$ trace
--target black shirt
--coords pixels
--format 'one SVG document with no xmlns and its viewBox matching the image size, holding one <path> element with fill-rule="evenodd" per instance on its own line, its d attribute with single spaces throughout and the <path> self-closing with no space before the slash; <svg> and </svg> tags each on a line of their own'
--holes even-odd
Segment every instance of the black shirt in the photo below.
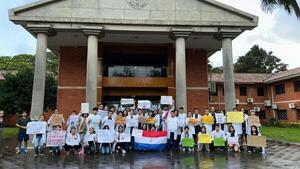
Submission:
<svg viewBox="0 0 300 169">
<path fill-rule="evenodd" d="M 17 121 L 17 124 L 21 126 L 25 126 L 25 128 L 30 121 L 31 123 L 31 119 L 29 118 L 24 119 L 22 116 L 21 119 L 20 117 Z M 26 132 L 26 129 L 20 128 L 19 127 L 19 132 Z"/>
</svg>

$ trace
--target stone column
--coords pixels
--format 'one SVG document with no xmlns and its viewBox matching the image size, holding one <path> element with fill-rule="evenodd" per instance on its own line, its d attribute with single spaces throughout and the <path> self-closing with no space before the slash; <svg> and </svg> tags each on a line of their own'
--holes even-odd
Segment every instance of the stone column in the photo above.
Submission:
<svg viewBox="0 0 300 169">
<path fill-rule="evenodd" d="M 90 110 L 92 110 L 92 108 L 97 106 L 97 77 L 98 69 L 97 71 L 98 65 L 98 38 L 102 31 L 100 30 L 103 28 L 95 27 L 90 27 L 83 29 L 83 33 L 84 32 L 88 39 L 87 48 L 87 62 L 86 81 L 86 102 L 89 103 Z"/>
<path fill-rule="evenodd" d="M 46 25 L 34 25 L 32 26 L 28 26 L 31 31 L 37 35 L 37 40 L 36 51 L 35 62 L 34 77 L 32 95 L 31 110 L 30 115 L 31 119 L 33 119 L 38 120 L 40 115 L 43 114 L 44 110 L 45 85 L 46 71 L 47 48 L 47 40 L 48 36 L 53 31 L 51 27 Z"/>
<path fill-rule="evenodd" d="M 186 54 L 185 39 L 189 37 L 190 32 L 173 32 L 173 36 L 175 40 L 176 46 L 175 67 L 175 73 L 176 93 L 176 106 L 177 108 L 182 107 L 185 109 L 183 110 L 187 110 L 187 102 L 186 75 Z"/>
</svg>

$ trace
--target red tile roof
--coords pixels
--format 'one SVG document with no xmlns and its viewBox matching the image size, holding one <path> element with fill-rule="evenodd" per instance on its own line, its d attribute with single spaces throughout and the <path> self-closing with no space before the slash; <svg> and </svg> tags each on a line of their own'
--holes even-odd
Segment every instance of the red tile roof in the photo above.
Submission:
<svg viewBox="0 0 300 169">
<path fill-rule="evenodd" d="M 257 83 L 262 83 L 265 81 L 263 80 L 267 78 L 271 75 L 269 74 L 248 73 L 236 73 L 234 74 L 235 82 L 236 83 L 250 84 Z M 215 73 L 213 74 L 212 75 L 212 80 L 216 82 L 224 82 L 224 78 L 222 72 L 221 74 Z"/>
<path fill-rule="evenodd" d="M 271 83 L 279 81 L 293 78 L 300 77 L 300 67 L 299 67 L 297 68 L 296 68 L 285 71 L 274 74 L 270 76 L 266 79 L 263 81 L 266 83 Z"/>
</svg>

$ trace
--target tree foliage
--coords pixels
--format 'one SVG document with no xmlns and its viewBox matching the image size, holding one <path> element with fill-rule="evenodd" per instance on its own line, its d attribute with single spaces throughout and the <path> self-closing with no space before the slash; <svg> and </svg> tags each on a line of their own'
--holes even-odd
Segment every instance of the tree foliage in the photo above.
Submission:
<svg viewBox="0 0 300 169">
<path fill-rule="evenodd" d="M 250 50 L 250 51 L 245 54 L 245 56 L 240 56 L 234 66 L 235 72 L 240 73 L 276 73 L 278 72 L 287 70 L 288 65 L 281 62 L 282 61 L 278 57 L 274 56 L 272 52 L 268 52 L 261 48 L 257 45 L 254 45 Z"/>
<path fill-rule="evenodd" d="M 277 7 L 283 7 L 290 15 L 293 11 L 294 12 L 297 18 L 300 19 L 300 10 L 299 6 L 297 2 L 297 0 L 261 0 L 261 5 L 263 10 L 267 12 L 271 12 Z"/>
</svg>

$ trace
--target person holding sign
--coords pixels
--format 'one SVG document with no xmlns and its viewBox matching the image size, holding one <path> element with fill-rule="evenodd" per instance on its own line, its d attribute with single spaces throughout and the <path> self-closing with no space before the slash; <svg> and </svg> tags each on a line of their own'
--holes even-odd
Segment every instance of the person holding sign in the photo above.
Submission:
<svg viewBox="0 0 300 169">
<path fill-rule="evenodd" d="M 123 117 L 123 112 L 118 112 L 118 115 L 115 121 L 115 130 L 117 131 L 120 125 L 121 126 L 123 127 L 126 123 L 126 119 L 127 118 Z"/>
<path fill-rule="evenodd" d="M 61 145 L 57 146 L 50 146 L 50 150 L 49 152 L 54 155 L 60 155 L 60 153 L 62 149 L 62 146 L 64 145 Z M 62 126 L 58 125 L 56 126 L 52 126 L 52 131 L 49 132 L 57 133 L 62 132 L 64 133 L 63 139 L 64 138 L 65 140 L 65 132 L 63 132 L 61 127 Z M 48 133 L 47 138 L 49 135 Z M 54 136 L 57 137 L 57 136 L 58 135 Z M 48 138 L 47 139 L 48 141 Z"/>
<path fill-rule="evenodd" d="M 64 147 L 67 155 L 69 155 L 70 151 L 75 151 L 75 154 L 78 154 L 80 149 L 81 149 L 80 138 L 80 137 L 79 133 L 75 132 L 78 130 L 74 127 L 72 127 L 71 130 L 71 132 L 67 134 L 66 141 L 66 143 Z"/>
<path fill-rule="evenodd" d="M 177 117 L 175 116 L 175 112 L 173 111 L 171 111 L 171 117 L 166 120 L 166 121 L 168 136 L 169 142 L 168 140 L 169 146 L 168 144 L 168 149 L 175 150 L 176 148 L 177 133 L 178 131 L 179 125 L 179 121 Z"/>
<path fill-rule="evenodd" d="M 112 150 L 112 148 L 111 143 L 100 143 L 100 146 L 101 154 L 110 154 Z M 108 130 L 110 130 L 108 125 L 105 125 L 103 129 L 104 130 L 110 131 Z M 97 136 L 100 137 L 102 136 Z"/>
<path fill-rule="evenodd" d="M 84 153 L 90 155 L 94 155 L 96 151 L 96 145 L 97 137 L 96 135 L 93 127 L 91 127 L 90 126 L 89 131 L 84 137 L 84 142 L 83 140 L 84 146 L 83 144 L 84 152 Z"/>
<path fill-rule="evenodd" d="M 42 157 L 44 154 L 44 150 L 43 152 L 44 146 L 46 143 L 46 130 L 45 133 L 35 134 L 33 138 L 32 143 L 34 144 L 35 156 L 38 156 L 39 153 Z M 45 123 L 44 126 L 48 125 L 47 124 L 45 121 L 45 119 L 44 115 L 40 115 L 40 119 L 39 120 L 40 122 L 44 122 Z"/>
<path fill-rule="evenodd" d="M 58 125 L 62 127 L 65 122 L 64 118 L 62 114 L 59 114 L 59 109 L 55 109 L 53 113 L 50 117 L 47 123 L 48 123 L 50 129 L 54 128 L 52 127 L 54 126 L 58 126 Z"/>
<path fill-rule="evenodd" d="M 232 117 L 232 126 L 234 127 L 235 131 L 235 132 L 238 136 L 240 138 L 242 136 L 243 132 L 243 127 L 242 123 L 244 123 L 244 113 L 239 111 L 238 110 L 237 108 L 233 108 L 233 112 L 228 112 L 230 115 L 231 113 L 230 117 Z M 228 122 L 228 118 L 229 116 L 227 116 L 227 120 Z M 235 116 L 232 116 L 233 115 Z"/>
<path fill-rule="evenodd" d="M 130 139 L 128 140 L 125 140 L 126 134 L 125 135 L 123 126 L 119 126 L 115 136 L 115 141 L 114 145 L 115 149 L 114 147 L 116 153 L 123 152 L 121 153 L 126 154 L 127 148 L 128 148 L 128 144 L 130 141 Z M 129 136 L 129 138 L 131 137 L 130 136 L 128 133 L 127 136 Z M 125 142 L 125 141 L 129 141 L 129 142 Z"/>
<path fill-rule="evenodd" d="M 195 119 L 193 117 L 192 112 L 188 112 L 186 120 L 185 125 L 189 127 L 189 131 L 192 135 L 194 139 L 195 142 L 198 140 L 196 139 L 197 137 L 195 133 L 195 122 L 194 124 Z M 196 126 L 198 123 L 197 121 Z"/>
<path fill-rule="evenodd" d="M 206 115 L 202 116 L 202 122 L 206 129 L 209 134 L 212 132 L 214 121 L 214 117 L 210 114 L 208 110 L 205 110 L 205 114 Z"/>
<path fill-rule="evenodd" d="M 203 147 L 207 152 L 210 152 L 210 150 L 209 146 L 212 141 L 211 135 L 209 134 L 207 134 L 206 127 L 204 126 L 201 127 L 201 131 L 198 135 L 198 151 L 202 151 Z"/>
<path fill-rule="evenodd" d="M 101 126 L 102 119 L 101 115 L 98 114 L 98 108 L 94 107 L 92 112 L 93 113 L 89 115 L 87 120 L 88 122 L 88 128 L 94 128 L 94 132 L 95 131 L 97 132 L 100 128 L 100 124 Z"/>
<path fill-rule="evenodd" d="M 162 125 L 162 129 L 163 131 L 167 130 L 167 127 L 166 120 L 171 117 L 171 110 L 172 112 L 175 108 L 175 105 L 173 100 L 172 97 L 173 96 L 161 96 L 160 105 L 162 108 L 162 116 L 163 120 Z"/>
<path fill-rule="evenodd" d="M 258 151 L 260 151 L 259 149 L 261 148 L 261 152 L 264 153 L 265 153 L 265 147 L 261 147 L 248 146 L 248 152 L 251 153 Z M 261 136 L 261 133 L 259 132 L 257 127 L 253 125 L 252 127 L 251 125 L 251 130 L 250 135 L 253 136 Z"/>
<path fill-rule="evenodd" d="M 183 152 L 187 150 L 189 151 L 193 151 L 194 143 L 193 135 L 190 133 L 189 128 L 190 127 L 186 126 L 185 125 L 184 130 L 181 135 L 180 143 L 179 143 L 181 151 L 183 151 Z"/>
<path fill-rule="evenodd" d="M 89 123 L 88 119 L 89 120 L 88 118 L 89 114 L 87 113 L 82 113 L 81 116 L 79 128 L 79 132 L 81 140 L 82 142 L 83 140 L 85 135 L 86 135 L 88 128 L 88 121 Z"/>
<path fill-rule="evenodd" d="M 255 110 L 251 110 L 250 112 L 250 116 L 248 116 L 247 123 L 248 121 L 247 130 L 247 134 L 250 135 L 251 131 L 251 126 L 256 126 L 259 132 L 259 127 L 261 127 L 261 125 L 259 117 L 255 115 Z"/>
<path fill-rule="evenodd" d="M 194 139 L 197 140 L 197 137 L 198 133 L 202 132 L 201 131 L 201 127 L 202 117 L 199 113 L 199 109 L 197 108 L 195 108 L 194 111 L 193 118 L 196 119 L 196 123 L 194 123 L 195 133 Z"/>
<path fill-rule="evenodd" d="M 109 126 L 109 128 L 112 132 L 114 130 L 115 124 L 115 118 L 112 116 L 114 116 L 112 111 L 109 111 L 108 116 L 105 117 L 102 122 L 102 126 Z"/>
<path fill-rule="evenodd" d="M 24 140 L 24 144 L 25 150 L 24 148 L 24 153 L 27 153 L 27 148 L 28 144 L 29 136 L 30 135 L 26 134 L 27 125 L 30 121 L 31 123 L 31 119 L 27 117 L 28 115 L 28 113 L 24 111 L 22 114 L 22 117 L 17 120 L 16 127 L 20 128 L 19 129 L 18 136 L 18 145 L 19 149 L 17 151 L 17 155 L 21 153 L 22 143 Z"/>
<path fill-rule="evenodd" d="M 71 114 L 67 120 L 67 121 L 66 125 L 68 126 L 67 131 L 67 133 L 70 133 L 72 127 L 73 128 L 75 127 L 78 131 L 79 123 L 79 114 L 78 116 L 76 112 L 74 109 L 71 113 Z"/>
<path fill-rule="evenodd" d="M 219 147 L 224 148 L 225 148 L 225 141 L 226 137 L 225 136 L 225 132 L 219 128 L 221 127 L 217 125 L 215 126 L 215 130 L 211 133 L 214 144 L 214 147 L 218 147 L 219 150 L 221 148 Z"/>
<path fill-rule="evenodd" d="M 229 128 L 229 132 L 227 133 L 226 134 L 227 143 L 228 147 L 228 151 L 231 151 L 240 152 L 239 137 L 237 133 L 236 134 L 235 130 L 233 126 L 230 126 Z"/>
</svg>

